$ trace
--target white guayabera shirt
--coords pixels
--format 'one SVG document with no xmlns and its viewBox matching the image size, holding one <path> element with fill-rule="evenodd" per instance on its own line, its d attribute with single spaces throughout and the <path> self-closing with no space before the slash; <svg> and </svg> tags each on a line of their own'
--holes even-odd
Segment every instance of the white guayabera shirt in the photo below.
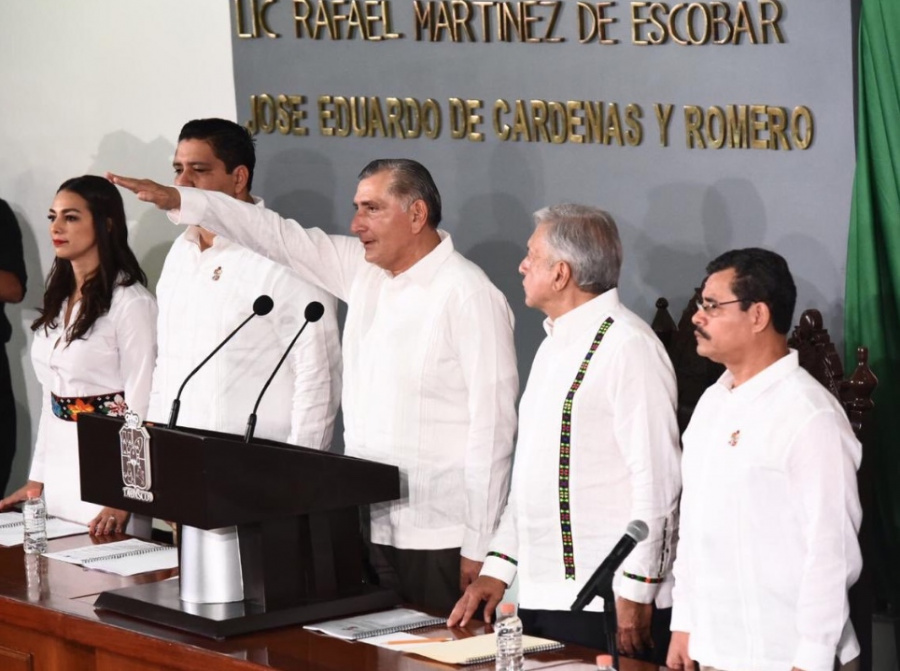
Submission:
<svg viewBox="0 0 900 671">
<path fill-rule="evenodd" d="M 863 566 L 857 537 L 861 516 L 856 477 L 862 450 L 837 399 L 798 365 L 797 351 L 793 351 L 733 390 L 733 377 L 728 371 L 702 395 L 684 435 L 681 535 L 676 562 L 672 630 L 689 632 L 689 655 L 703 665 L 724 669 L 832 671 L 837 655 L 844 664 L 860 653 L 850 620 L 847 593 Z"/>
<path fill-rule="evenodd" d="M 568 611 L 581 589 L 634 520 L 642 520 L 649 526 L 648 538 L 636 546 L 615 575 L 615 593 L 633 601 L 670 607 L 670 569 L 677 529 L 676 512 L 680 490 L 678 430 L 675 415 L 676 382 L 672 366 L 659 339 L 645 322 L 621 304 L 614 288 L 553 320 L 545 320 L 546 338 L 538 349 L 520 406 L 519 427 L 511 496 L 481 573 L 510 583 L 518 573 L 520 605 L 525 608 Z M 602 598 L 590 602 L 586 610 L 603 610 Z M 565 418 L 564 402 L 571 396 L 571 409 Z M 572 542 L 562 535 L 568 524 Z"/>
<path fill-rule="evenodd" d="M 248 417 L 264 385 L 304 321 L 304 310 L 309 301 L 320 301 L 326 308 L 322 319 L 307 326 L 276 375 L 259 406 L 255 436 L 322 450 L 331 447 L 335 417 L 340 399 L 341 360 L 335 298 L 297 277 L 292 271 L 222 237 L 216 237 L 212 246 L 200 252 L 197 227 L 191 227 L 175 240 L 167 256 L 157 288 L 159 307 L 159 354 L 153 380 L 149 419 L 167 423 L 171 404 L 187 375 L 230 333 L 251 314 L 254 301 L 262 294 L 272 297 L 274 306 L 269 314 L 255 316 L 187 383 L 182 395 L 178 425 L 243 435 Z"/>
<path fill-rule="evenodd" d="M 441 231 L 442 243 L 410 269 L 396 276 L 366 261 L 364 248 L 355 237 L 327 235 L 319 229 L 306 229 L 274 212 L 215 193 L 180 187 L 181 210 L 169 214 L 179 224 L 199 224 L 296 271 L 301 277 L 349 303 L 343 343 L 344 377 L 343 400 L 346 454 L 398 466 L 401 473 L 401 500 L 372 506 L 372 542 L 401 548 L 426 550 L 460 547 L 463 556 L 482 561 L 507 494 L 515 419 L 515 402 L 518 384 L 513 337 L 513 316 L 503 295 L 479 268 L 456 252 L 449 236 Z"/>
</svg>

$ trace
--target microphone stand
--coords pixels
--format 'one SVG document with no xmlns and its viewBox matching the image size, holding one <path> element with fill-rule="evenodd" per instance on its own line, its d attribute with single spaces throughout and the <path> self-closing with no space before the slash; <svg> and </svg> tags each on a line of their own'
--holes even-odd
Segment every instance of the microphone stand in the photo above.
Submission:
<svg viewBox="0 0 900 671">
<path fill-rule="evenodd" d="M 175 400 L 172 403 L 169 419 L 167 425 L 167 429 L 175 429 L 181 405 L 180 397 L 188 381 L 233 337 L 252 319 L 256 316 L 265 316 L 272 310 L 274 303 L 270 297 L 264 294 L 258 297 L 254 302 L 252 308 L 252 313 L 243 321 L 205 358 L 192 370 L 182 383 L 178 390 Z"/>
<path fill-rule="evenodd" d="M 258 314 L 254 311 L 218 345 L 215 349 L 194 368 L 185 379 L 181 385 L 171 407 L 169 419 L 166 428 L 175 430 L 180 410 L 180 397 L 187 383 L 223 346 L 254 317 Z"/>
<path fill-rule="evenodd" d="M 597 590 L 597 596 L 600 596 L 604 601 L 604 621 L 606 632 L 606 638 L 608 653 L 613 657 L 613 668 L 617 670 L 620 668 L 617 641 L 617 616 L 615 600 L 611 581 L 607 581 L 601 588 Z"/>
<path fill-rule="evenodd" d="M 612 586 L 612 574 L 609 574 L 608 578 L 600 580 L 593 589 L 586 592 L 573 606 L 572 611 L 579 612 L 596 597 L 602 598 L 604 603 L 604 624 L 606 632 L 606 642 L 607 652 L 613 657 L 613 669 L 619 670 L 619 658 L 617 642 L 617 630 L 618 626 L 615 597 Z"/>
<path fill-rule="evenodd" d="M 250 415 L 245 429 L 244 442 L 248 443 L 252 440 L 255 430 L 257 420 L 257 416 L 256 412 L 265 393 L 299 337 L 311 321 L 316 321 L 307 319 L 291 341 L 272 373 L 265 383 L 256 402 Z"/>
</svg>

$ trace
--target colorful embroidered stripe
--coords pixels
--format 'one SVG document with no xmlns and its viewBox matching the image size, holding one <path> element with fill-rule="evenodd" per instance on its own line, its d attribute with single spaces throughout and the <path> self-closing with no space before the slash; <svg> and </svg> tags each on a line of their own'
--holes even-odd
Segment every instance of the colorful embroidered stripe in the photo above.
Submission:
<svg viewBox="0 0 900 671">
<path fill-rule="evenodd" d="M 626 572 L 623 572 L 624 577 L 644 583 L 649 584 L 659 584 L 663 582 L 664 578 L 651 578 L 637 575 Z"/>
<path fill-rule="evenodd" d="M 497 552 L 491 551 L 487 553 L 487 556 L 492 556 L 497 557 L 510 563 L 517 567 L 518 563 L 517 560 L 505 554 Z"/>
<path fill-rule="evenodd" d="M 59 418 L 66 421 L 77 421 L 79 413 L 98 413 L 110 416 L 124 416 L 128 408 L 124 398 L 124 392 L 116 392 L 111 394 L 94 396 L 64 398 L 51 393 L 51 404 L 54 415 Z"/>
<path fill-rule="evenodd" d="M 560 444 L 559 469 L 559 503 L 565 573 L 565 580 L 575 580 L 575 573 L 574 552 L 571 519 L 569 482 L 571 425 L 572 419 L 572 404 L 575 394 L 580 387 L 592 358 L 604 336 L 614 322 L 613 317 L 608 317 L 601 325 L 583 361 L 567 394 L 563 405 Z"/>
<path fill-rule="evenodd" d="M 668 516 L 663 523 L 662 536 L 662 546 L 659 563 L 657 570 L 657 575 L 662 576 L 667 572 L 672 548 L 672 542 L 673 540 Z M 678 528 L 673 523 L 672 528 Z"/>
</svg>

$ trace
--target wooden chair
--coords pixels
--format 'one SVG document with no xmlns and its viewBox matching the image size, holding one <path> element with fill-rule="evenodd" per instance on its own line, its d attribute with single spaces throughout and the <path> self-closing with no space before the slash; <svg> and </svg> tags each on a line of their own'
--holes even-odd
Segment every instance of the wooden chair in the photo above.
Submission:
<svg viewBox="0 0 900 671">
<path fill-rule="evenodd" d="M 868 438 L 874 403 L 872 396 L 878 381 L 868 365 L 868 348 L 857 347 L 855 368 L 850 378 L 845 378 L 841 360 L 823 324 L 821 313 L 814 309 L 804 311 L 788 342 L 790 346 L 798 351 L 800 363 L 805 369 L 839 399 L 862 446 L 863 456 L 857 478 L 863 518 L 859 539 L 863 560 L 863 571 L 849 594 L 851 618 L 861 645 L 860 670 L 865 671 L 872 669 L 872 620 L 875 608 L 875 594 L 871 559 L 876 551 L 872 534 L 873 522 L 877 515 L 872 470 L 874 455 Z"/>
<path fill-rule="evenodd" d="M 659 298 L 656 303 L 657 311 L 651 326 L 663 343 L 672 362 L 675 371 L 678 393 L 677 418 L 680 433 L 684 432 L 696 405 L 704 391 L 718 379 L 724 371 L 723 366 L 697 354 L 695 337 L 691 319 L 697 310 L 696 302 L 699 298 L 699 289 L 695 289 L 695 293 L 684 309 L 677 326 L 667 309 L 669 304 L 666 298 Z"/>
</svg>

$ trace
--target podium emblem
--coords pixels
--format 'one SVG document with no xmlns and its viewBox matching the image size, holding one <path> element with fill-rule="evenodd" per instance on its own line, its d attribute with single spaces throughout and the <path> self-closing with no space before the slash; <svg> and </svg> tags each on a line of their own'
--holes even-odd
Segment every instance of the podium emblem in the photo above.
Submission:
<svg viewBox="0 0 900 671">
<path fill-rule="evenodd" d="M 152 483 L 150 453 L 150 435 L 142 425 L 141 417 L 135 412 L 128 410 L 125 415 L 125 423 L 119 432 L 120 440 L 121 469 L 123 485 L 123 497 L 152 503 L 154 497 L 150 489 Z"/>
</svg>

